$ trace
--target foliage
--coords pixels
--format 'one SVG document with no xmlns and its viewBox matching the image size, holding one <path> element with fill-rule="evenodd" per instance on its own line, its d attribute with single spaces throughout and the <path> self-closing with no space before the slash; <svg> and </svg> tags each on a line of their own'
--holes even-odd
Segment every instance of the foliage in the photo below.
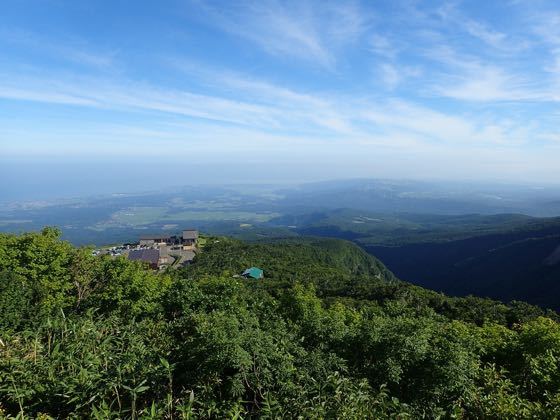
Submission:
<svg viewBox="0 0 560 420">
<path fill-rule="evenodd" d="M 560 328 L 556 314 L 519 302 L 508 304 L 480 298 L 452 298 L 396 280 L 381 263 L 347 242 L 328 240 L 293 240 L 270 243 L 247 244 L 225 238 L 209 238 L 204 250 L 186 270 L 158 274 L 137 263 L 121 258 L 93 257 L 87 248 L 77 249 L 59 239 L 57 230 L 47 229 L 40 233 L 0 236 L 0 417 L 15 418 L 253 418 L 554 418 L 560 409 Z M 234 276 L 253 264 L 265 270 L 264 280 L 248 280 Z"/>
</svg>

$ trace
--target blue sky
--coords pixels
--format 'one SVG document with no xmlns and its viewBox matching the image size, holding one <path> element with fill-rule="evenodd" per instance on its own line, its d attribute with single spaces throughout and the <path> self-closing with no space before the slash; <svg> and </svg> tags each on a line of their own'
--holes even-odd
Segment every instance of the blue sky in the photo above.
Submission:
<svg viewBox="0 0 560 420">
<path fill-rule="evenodd" d="M 560 6 L 557 1 L 409 1 L 226 1 L 5 1 L 0 4 L 0 160 L 25 165 L 55 162 L 90 163 L 121 162 L 131 168 L 138 162 L 175 165 L 179 174 L 189 162 L 195 162 L 199 175 L 212 174 L 214 180 L 234 181 L 242 166 L 243 180 L 311 180 L 370 176 L 433 179 L 482 179 L 560 183 Z"/>
</svg>

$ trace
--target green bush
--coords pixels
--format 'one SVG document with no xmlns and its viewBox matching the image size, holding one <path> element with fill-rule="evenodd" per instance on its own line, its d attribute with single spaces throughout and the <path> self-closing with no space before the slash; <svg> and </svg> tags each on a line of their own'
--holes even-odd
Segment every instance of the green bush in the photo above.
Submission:
<svg viewBox="0 0 560 420">
<path fill-rule="evenodd" d="M 77 249 L 60 240 L 55 228 L 38 233 L 0 236 L 0 418 L 260 418 L 555 418 L 560 409 L 560 327 L 555 314 L 518 302 L 507 304 L 479 298 L 451 298 L 396 280 L 380 263 L 346 242 L 310 240 L 248 245 L 228 239 L 210 239 L 191 268 L 160 274 L 123 258 L 93 257 L 87 248 Z M 264 280 L 247 280 L 233 276 L 252 264 L 265 269 Z"/>
</svg>

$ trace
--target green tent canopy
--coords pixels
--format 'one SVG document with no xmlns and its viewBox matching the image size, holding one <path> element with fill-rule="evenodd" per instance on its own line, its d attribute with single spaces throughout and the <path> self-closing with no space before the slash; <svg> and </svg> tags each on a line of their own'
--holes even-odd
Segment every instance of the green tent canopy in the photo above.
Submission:
<svg viewBox="0 0 560 420">
<path fill-rule="evenodd" d="M 247 269 L 241 275 L 245 277 L 248 278 L 260 279 L 264 277 L 263 273 L 264 274 L 262 269 L 256 267 L 252 267 Z"/>
</svg>

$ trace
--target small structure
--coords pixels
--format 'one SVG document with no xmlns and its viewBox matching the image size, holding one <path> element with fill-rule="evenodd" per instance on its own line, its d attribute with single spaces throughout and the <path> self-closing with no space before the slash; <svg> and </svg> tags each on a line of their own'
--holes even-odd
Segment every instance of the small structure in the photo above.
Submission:
<svg viewBox="0 0 560 420">
<path fill-rule="evenodd" d="M 264 277 L 264 273 L 262 269 L 256 267 L 252 267 L 247 269 L 242 273 L 242 276 L 246 278 L 261 279 Z"/>
<path fill-rule="evenodd" d="M 168 248 L 167 246 L 163 246 L 159 248 L 159 253 L 158 266 L 164 265 L 169 263 L 169 255 Z"/>
<path fill-rule="evenodd" d="M 191 264 L 194 259 L 196 255 L 194 251 L 188 250 L 185 250 L 181 251 L 182 260 L 182 265 L 185 266 Z"/>
<path fill-rule="evenodd" d="M 188 230 L 183 230 L 182 235 L 182 245 L 184 250 L 195 250 L 197 245 L 198 237 L 199 235 L 197 230 L 193 229 L 186 229 Z"/>
<path fill-rule="evenodd" d="M 135 250 L 131 250 L 128 255 L 128 259 L 132 261 L 140 261 L 147 262 L 150 266 L 150 268 L 155 269 L 159 268 L 160 260 L 160 251 L 157 249 L 139 249 Z"/>
<path fill-rule="evenodd" d="M 176 237 L 169 235 L 164 235 L 160 234 L 158 235 L 146 235 L 141 237 L 139 242 L 140 246 L 150 246 L 159 245 L 159 246 L 172 244 L 176 241 Z"/>
</svg>

